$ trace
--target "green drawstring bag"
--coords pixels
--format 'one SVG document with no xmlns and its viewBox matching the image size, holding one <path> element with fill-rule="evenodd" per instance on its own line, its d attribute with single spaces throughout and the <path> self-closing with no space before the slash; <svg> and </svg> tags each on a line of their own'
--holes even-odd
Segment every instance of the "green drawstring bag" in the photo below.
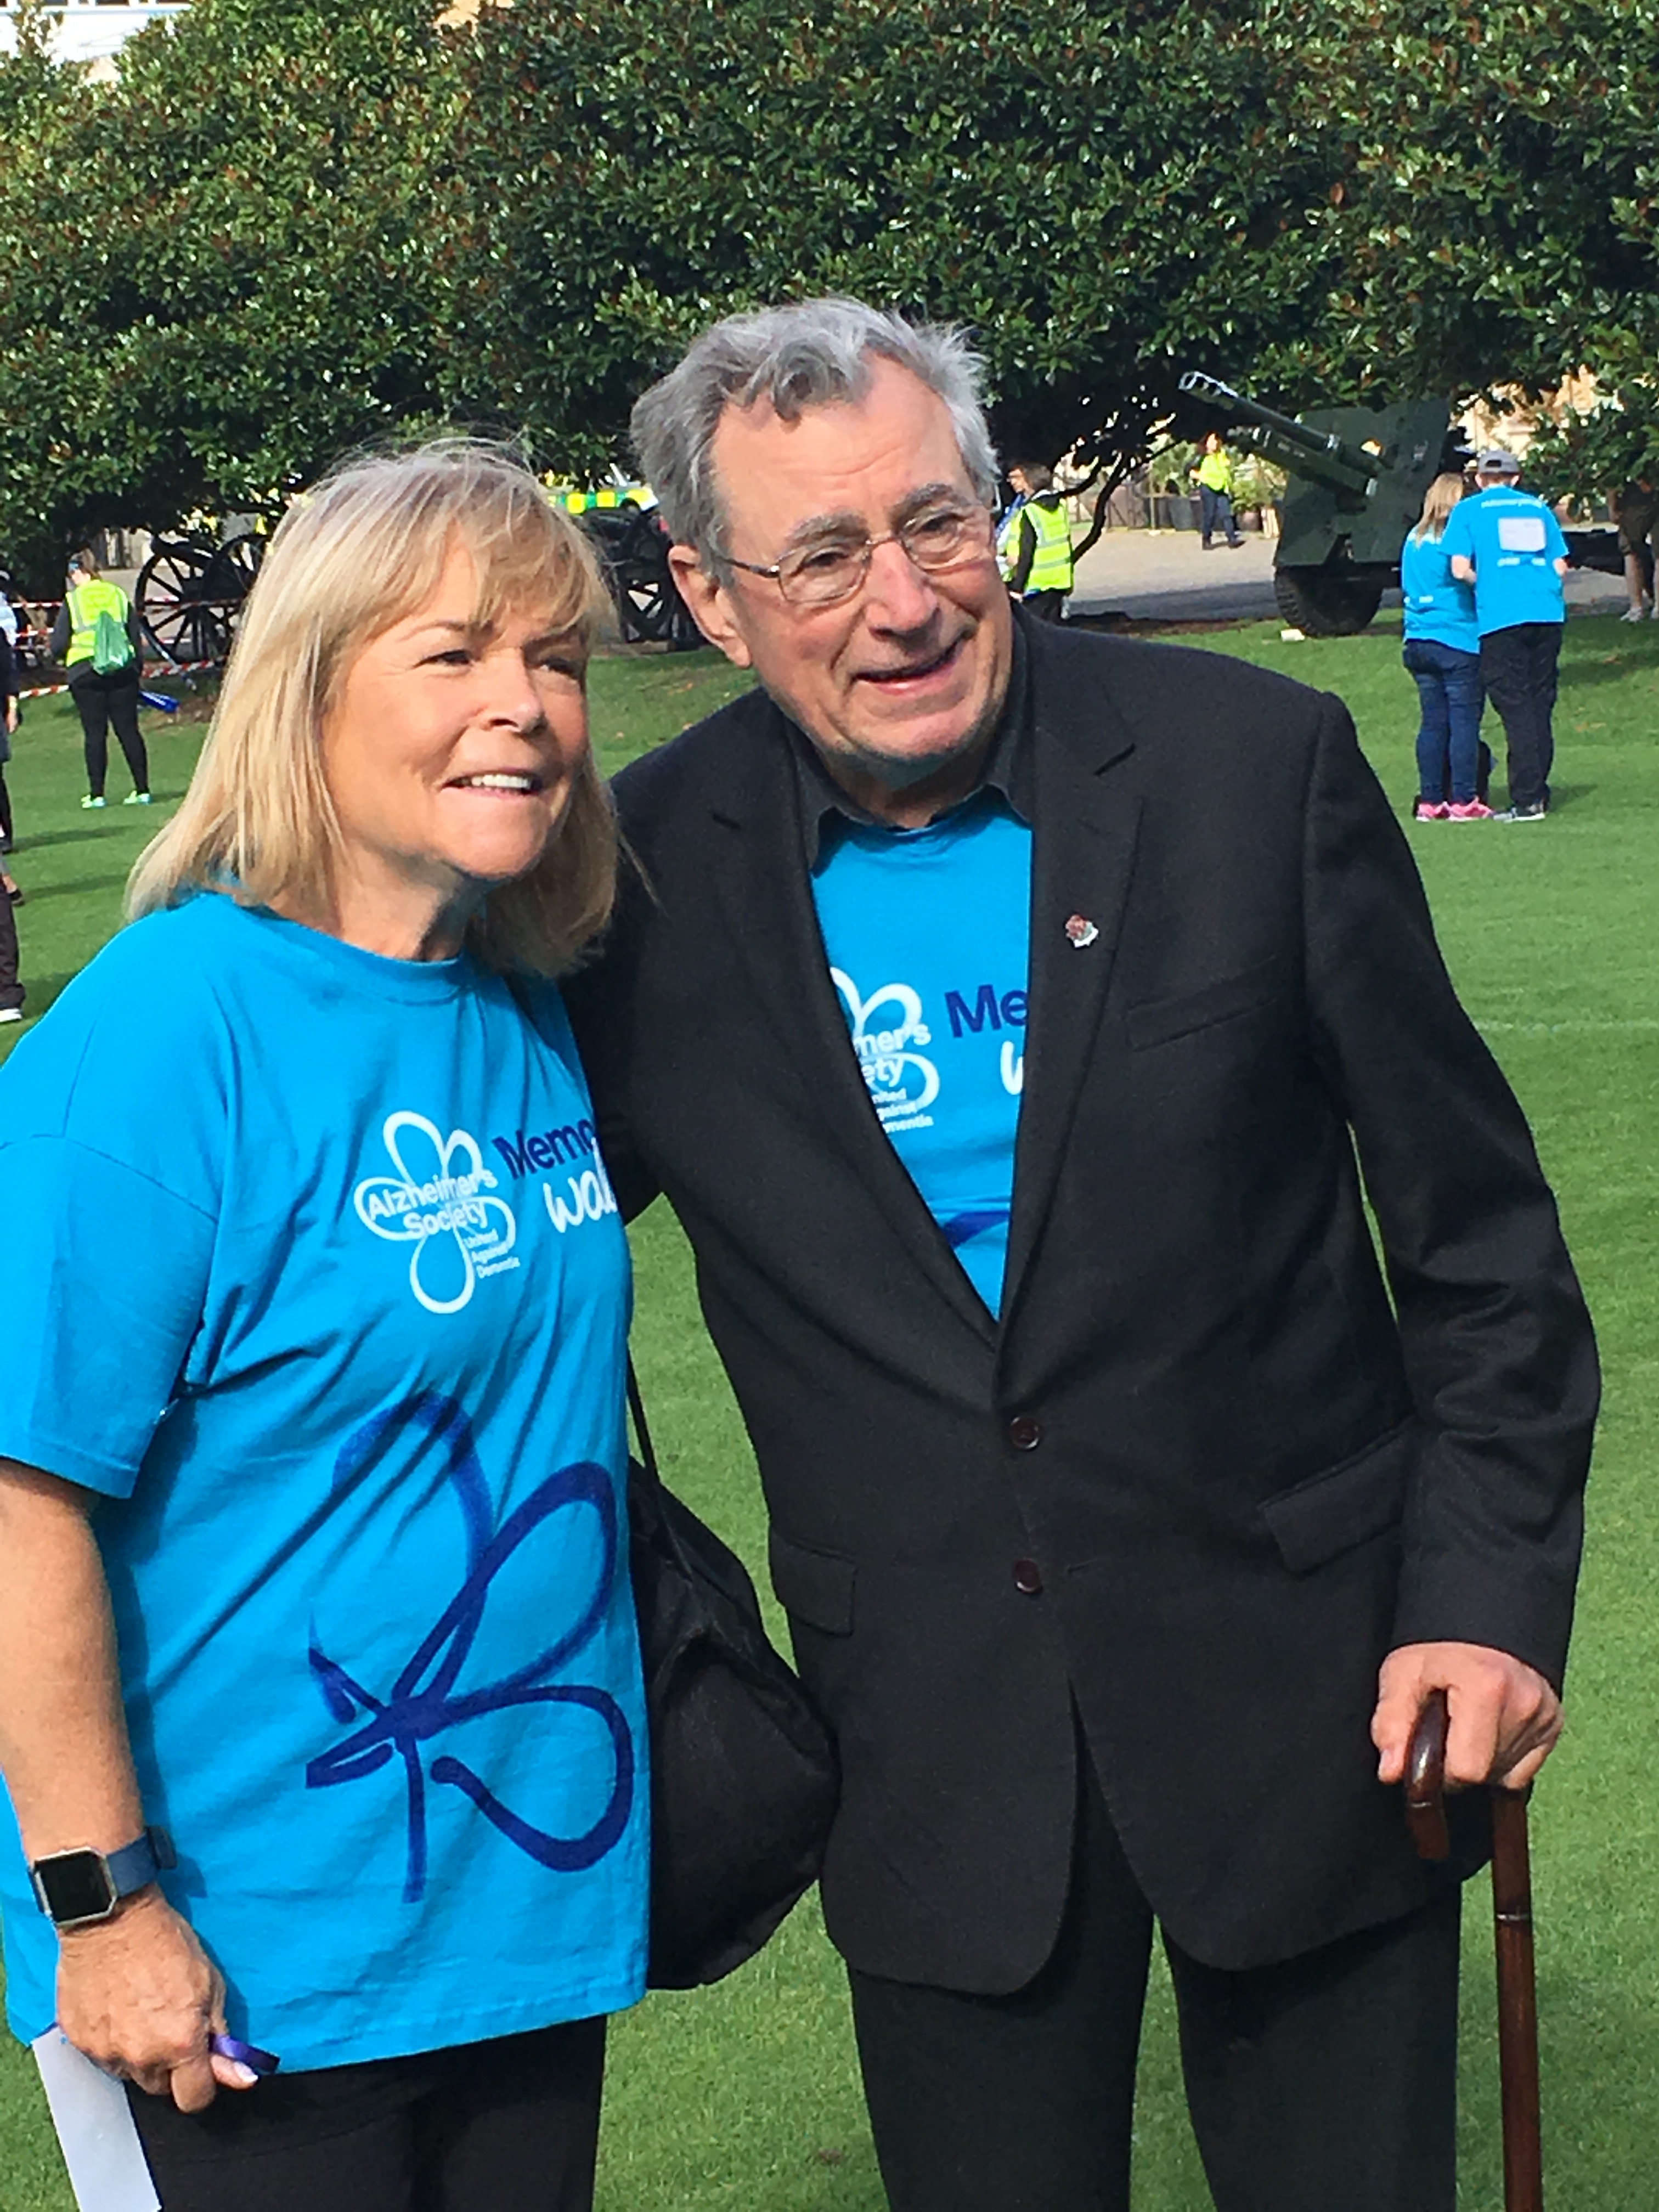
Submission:
<svg viewBox="0 0 1659 2212">
<path fill-rule="evenodd" d="M 125 621 L 105 609 L 98 613 L 93 632 L 91 664 L 95 673 L 105 674 L 120 672 L 131 666 L 135 657 Z"/>
</svg>

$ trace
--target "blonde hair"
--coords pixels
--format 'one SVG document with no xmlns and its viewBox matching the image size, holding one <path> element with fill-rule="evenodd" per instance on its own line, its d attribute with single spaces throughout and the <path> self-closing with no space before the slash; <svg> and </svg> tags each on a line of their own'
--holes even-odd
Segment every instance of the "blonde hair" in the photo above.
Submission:
<svg viewBox="0 0 1659 2212">
<path fill-rule="evenodd" d="M 1445 471 L 1434 477 L 1425 495 L 1420 518 L 1411 533 L 1414 541 L 1420 543 L 1426 539 L 1439 540 L 1443 535 L 1447 520 L 1466 492 L 1462 475 L 1454 471 Z"/>
<path fill-rule="evenodd" d="M 511 611 L 544 612 L 550 629 L 592 646 L 609 601 L 587 538 L 511 453 L 486 442 L 453 439 L 349 461 L 294 504 L 276 531 L 246 605 L 209 735 L 183 805 L 139 859 L 128 882 L 127 910 L 133 918 L 213 891 L 252 906 L 282 902 L 305 913 L 327 913 L 343 842 L 322 766 L 322 731 L 352 659 L 363 646 L 429 601 L 457 543 L 470 554 L 477 578 L 473 620 L 487 627 Z M 618 846 L 613 809 L 590 753 L 577 775 L 562 821 L 534 870 L 489 893 L 467 929 L 467 948 L 492 969 L 560 974 L 609 918 Z"/>
</svg>

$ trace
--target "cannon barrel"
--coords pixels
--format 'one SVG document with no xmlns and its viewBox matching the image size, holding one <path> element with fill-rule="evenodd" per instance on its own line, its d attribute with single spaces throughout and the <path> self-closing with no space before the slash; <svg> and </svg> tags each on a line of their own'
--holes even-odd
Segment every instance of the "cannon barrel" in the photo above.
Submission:
<svg viewBox="0 0 1659 2212">
<path fill-rule="evenodd" d="M 1180 378 L 1179 390 L 1253 428 L 1256 434 L 1249 441 L 1253 447 L 1295 473 L 1313 477 L 1348 492 L 1366 493 L 1385 471 L 1382 455 L 1349 443 L 1333 432 L 1322 431 L 1267 407 L 1204 373 L 1193 371 Z"/>
</svg>

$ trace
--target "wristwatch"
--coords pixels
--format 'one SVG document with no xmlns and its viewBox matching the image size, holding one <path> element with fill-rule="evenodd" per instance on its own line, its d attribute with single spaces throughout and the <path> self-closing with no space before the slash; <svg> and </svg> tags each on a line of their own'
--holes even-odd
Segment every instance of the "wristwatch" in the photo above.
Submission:
<svg viewBox="0 0 1659 2212">
<path fill-rule="evenodd" d="M 88 1848 L 64 1851 L 33 1862 L 28 1871 L 40 1910 L 61 1930 L 69 1930 L 109 1920 L 124 1899 L 154 1882 L 160 1874 L 178 1863 L 172 1842 L 164 1831 L 150 1826 L 133 1843 L 107 1856 Z"/>
</svg>

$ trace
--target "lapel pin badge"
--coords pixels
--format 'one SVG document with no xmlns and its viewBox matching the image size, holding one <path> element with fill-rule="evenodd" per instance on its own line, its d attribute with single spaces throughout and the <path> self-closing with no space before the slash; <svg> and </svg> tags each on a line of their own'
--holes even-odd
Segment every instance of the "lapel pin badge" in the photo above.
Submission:
<svg viewBox="0 0 1659 2212">
<path fill-rule="evenodd" d="M 1087 948 L 1097 940 L 1099 933 L 1097 925 L 1082 915 L 1074 914 L 1068 918 L 1065 925 L 1065 933 L 1073 946 L 1078 949 Z"/>
</svg>

